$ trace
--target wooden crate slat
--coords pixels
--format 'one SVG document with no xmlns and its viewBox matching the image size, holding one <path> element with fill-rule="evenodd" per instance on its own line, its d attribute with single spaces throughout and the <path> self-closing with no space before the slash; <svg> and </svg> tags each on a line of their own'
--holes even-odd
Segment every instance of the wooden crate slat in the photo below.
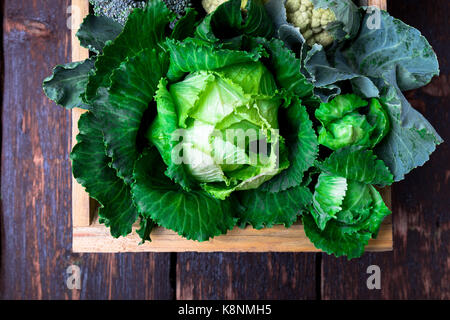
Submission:
<svg viewBox="0 0 450 320">
<path fill-rule="evenodd" d="M 71 15 L 71 30 L 72 52 L 72 61 L 81 61 L 89 58 L 89 51 L 81 46 L 76 34 L 82 21 L 89 13 L 89 4 L 88 0 L 72 0 Z M 85 190 L 72 176 L 72 222 L 74 227 L 85 227 L 90 225 L 90 199 Z M 79 133 L 78 128 L 78 121 L 80 117 L 86 110 L 75 108 L 72 111 L 72 148 L 76 143 L 76 137 Z"/>
<path fill-rule="evenodd" d="M 269 229 L 256 230 L 250 227 L 242 229 L 236 227 L 225 235 L 219 236 L 207 242 L 199 242 L 184 239 L 173 231 L 158 227 L 152 233 L 152 242 L 139 246 L 140 239 L 135 232 L 137 225 L 133 229 L 133 233 L 126 237 L 115 239 L 111 236 L 108 229 L 103 225 L 99 224 L 97 219 L 91 222 L 91 211 L 93 204 L 83 187 L 73 179 L 72 190 L 73 240 L 73 252 L 185 252 L 189 251 L 200 252 L 316 252 L 320 251 L 309 241 L 304 232 L 302 225 L 298 223 L 288 229 L 278 225 Z M 81 47 L 75 34 L 83 18 L 88 14 L 89 8 L 88 0 L 72 0 L 72 6 L 79 9 L 80 14 L 72 14 L 72 55 L 73 61 L 80 61 L 89 57 L 89 51 Z M 371 239 L 366 249 L 366 251 L 390 251 L 393 247 L 391 218 L 388 218 L 382 225 L 377 239 Z M 84 111 L 80 109 L 73 109 L 72 114 L 72 143 L 75 144 L 78 131 L 77 125 L 79 118 Z M 389 207 L 391 207 L 391 188 L 381 190 L 382 195 Z M 371 5 L 376 5 L 382 9 L 386 9 L 386 0 L 373 0 L 365 3 Z"/>
</svg>

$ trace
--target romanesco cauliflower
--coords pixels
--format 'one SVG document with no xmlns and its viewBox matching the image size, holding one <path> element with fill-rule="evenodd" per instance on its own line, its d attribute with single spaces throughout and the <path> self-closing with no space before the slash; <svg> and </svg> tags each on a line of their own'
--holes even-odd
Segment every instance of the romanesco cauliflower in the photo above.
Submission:
<svg viewBox="0 0 450 320">
<path fill-rule="evenodd" d="M 330 45 L 334 40 L 333 36 L 326 30 L 328 24 L 336 20 L 335 14 L 329 9 L 325 9 L 321 8 L 315 9 L 313 3 L 309 0 L 287 0 L 285 4 L 286 8 L 288 22 L 299 28 L 302 34 L 309 45 L 312 45 L 318 43 L 324 46 Z"/>
</svg>

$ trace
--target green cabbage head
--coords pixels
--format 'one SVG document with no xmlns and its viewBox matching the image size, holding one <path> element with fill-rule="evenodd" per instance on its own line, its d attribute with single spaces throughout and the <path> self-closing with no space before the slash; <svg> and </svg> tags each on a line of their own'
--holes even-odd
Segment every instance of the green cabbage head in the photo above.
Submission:
<svg viewBox="0 0 450 320">
<path fill-rule="evenodd" d="M 100 204 L 99 214 L 100 222 L 108 226 L 114 237 L 125 236 L 133 230 L 134 223 L 139 219 L 141 227 L 138 232 L 143 241 L 149 240 L 152 228 L 157 225 L 170 229 L 188 239 L 203 241 L 224 233 L 238 225 L 250 224 L 258 229 L 279 224 L 291 226 L 311 202 L 312 194 L 308 187 L 311 169 L 318 155 L 317 138 L 306 105 L 319 102 L 313 94 L 313 86 L 300 71 L 301 61 L 282 41 L 273 38 L 273 26 L 260 1 L 248 1 L 244 13 L 240 0 L 227 1 L 206 17 L 198 19 L 195 9 L 190 9 L 170 28 L 176 17 L 161 0 L 149 0 L 145 8 L 134 10 L 120 33 L 105 37 L 94 26 L 102 25 L 94 15 L 84 21 L 79 35 L 85 44 L 100 53 L 85 61 L 57 67 L 54 74 L 44 82 L 45 93 L 67 108 L 81 106 L 89 110 L 80 119 L 78 141 L 71 154 L 74 176 Z"/>
<path fill-rule="evenodd" d="M 181 80 L 170 85 L 165 80 L 160 83 L 156 96 L 158 115 L 147 133 L 148 139 L 157 147 L 167 164 L 185 165 L 187 173 L 197 181 L 205 191 L 220 199 L 225 199 L 233 190 L 242 190 L 255 189 L 287 167 L 289 163 L 283 140 L 278 133 L 278 110 L 281 103 L 274 78 L 267 68 L 260 61 L 233 65 L 212 71 L 201 70 L 190 73 Z M 167 112 L 168 108 L 178 116 L 176 120 L 178 128 L 168 137 L 166 131 Z"/>
<path fill-rule="evenodd" d="M 381 104 L 378 99 L 371 99 L 370 103 L 354 94 L 347 94 L 338 96 L 328 103 L 322 103 L 315 113 L 316 118 L 320 121 L 322 126 L 319 129 L 319 135 L 318 139 L 319 143 L 333 150 L 337 150 L 344 147 L 354 145 L 363 146 L 368 148 L 372 148 L 380 142 L 388 133 L 390 128 L 388 115 Z"/>
</svg>

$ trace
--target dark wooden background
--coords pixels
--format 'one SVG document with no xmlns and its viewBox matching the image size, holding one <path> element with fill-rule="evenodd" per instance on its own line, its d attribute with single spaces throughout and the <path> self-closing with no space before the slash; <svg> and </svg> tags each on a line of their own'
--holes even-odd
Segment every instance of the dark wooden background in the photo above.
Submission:
<svg viewBox="0 0 450 320">
<path fill-rule="evenodd" d="M 70 61 L 70 32 L 66 25 L 69 0 L 2 0 L 3 32 L 1 78 L 2 86 L 1 203 L 0 237 L 1 245 L 0 278 L 0 297 L 6 299 L 227 299 L 235 298 L 264 299 L 382 299 L 450 298 L 450 190 L 449 145 L 442 144 L 425 167 L 419 168 L 393 187 L 393 213 L 395 248 L 393 252 L 365 254 L 362 258 L 349 262 L 322 254 L 290 254 L 286 253 L 250 254 L 214 253 L 154 254 L 150 253 L 128 254 L 71 254 L 71 175 L 68 162 L 71 128 L 70 114 L 49 101 L 42 93 L 41 81 L 50 74 L 52 66 Z M 450 141 L 449 108 L 449 18 L 450 1 L 446 0 L 390 0 L 388 9 L 391 14 L 420 29 L 430 41 L 440 58 L 442 75 L 426 87 L 407 94 L 412 104 L 428 118 L 445 140 Z M 82 290 L 69 290 L 66 285 L 66 268 L 74 263 L 81 267 Z M 381 290 L 368 290 L 366 286 L 366 268 L 373 264 L 379 265 L 382 273 Z"/>
</svg>

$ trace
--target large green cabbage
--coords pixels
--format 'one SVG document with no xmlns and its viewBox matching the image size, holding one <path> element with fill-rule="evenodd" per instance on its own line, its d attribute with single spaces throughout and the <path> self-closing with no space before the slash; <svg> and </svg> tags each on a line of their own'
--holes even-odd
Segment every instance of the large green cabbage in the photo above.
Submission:
<svg viewBox="0 0 450 320">
<path fill-rule="evenodd" d="M 312 92 L 313 87 L 299 71 L 301 62 L 280 40 L 272 39 L 273 27 L 260 1 L 249 1 L 245 13 L 240 10 L 240 0 L 228 1 L 198 24 L 194 10 L 190 9 L 175 25 L 173 31 L 168 28 L 175 17 L 160 0 L 151 0 L 145 9 L 135 9 L 120 34 L 115 27 L 110 30 L 111 41 L 105 41 L 105 30 L 89 30 L 97 17 L 88 17 L 82 27 L 83 44 L 96 50 L 98 55 L 82 64 L 73 64 L 55 69 L 55 74 L 43 83 L 49 96 L 69 109 L 77 105 L 90 110 L 80 118 L 78 142 L 72 153 L 74 176 L 102 206 L 99 212 L 101 221 L 110 226 L 113 236 L 126 236 L 137 219 L 141 219 L 140 235 L 147 241 L 153 225 L 157 224 L 173 230 L 186 238 L 203 241 L 227 231 L 237 224 L 251 224 L 257 228 L 279 224 L 291 225 L 308 206 L 312 195 L 307 185 L 310 180 L 306 173 L 313 165 L 318 153 L 317 138 L 307 111 L 301 101 L 317 101 Z M 76 86 L 69 84 L 77 78 L 81 80 Z"/>
</svg>

